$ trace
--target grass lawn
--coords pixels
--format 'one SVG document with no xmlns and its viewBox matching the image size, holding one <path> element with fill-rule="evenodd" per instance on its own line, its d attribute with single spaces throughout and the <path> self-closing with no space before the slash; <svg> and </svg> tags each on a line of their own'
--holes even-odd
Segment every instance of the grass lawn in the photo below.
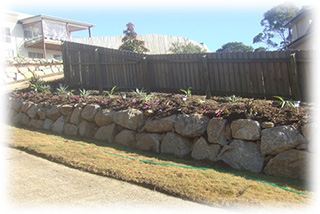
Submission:
<svg viewBox="0 0 320 214">
<path fill-rule="evenodd" d="M 262 174 L 257 174 L 234 170 L 221 163 L 215 163 L 203 162 L 186 159 L 179 159 L 169 155 L 145 153 L 137 150 L 131 149 L 115 143 L 107 143 L 92 140 L 55 135 L 51 133 L 43 131 L 38 131 L 11 126 L 6 126 L 6 130 L 9 136 L 6 143 L 11 147 L 23 150 L 36 155 L 64 165 L 100 175 L 114 178 L 144 186 L 148 188 L 185 199 L 208 204 L 218 207 L 237 207 L 254 206 L 263 207 L 276 206 L 283 207 L 304 206 L 311 202 L 312 196 L 291 192 L 265 182 L 257 181 L 256 179 L 267 181 L 286 188 L 303 193 L 312 194 L 306 185 L 302 181 L 274 177 Z M 142 160 L 160 163 L 156 164 L 140 161 Z M 200 167 L 211 168 L 206 170 L 194 167 Z"/>
</svg>

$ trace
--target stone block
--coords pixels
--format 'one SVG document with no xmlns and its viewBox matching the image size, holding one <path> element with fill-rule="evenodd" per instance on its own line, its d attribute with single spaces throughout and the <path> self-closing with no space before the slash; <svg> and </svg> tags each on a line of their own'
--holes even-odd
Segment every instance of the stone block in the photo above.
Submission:
<svg viewBox="0 0 320 214">
<path fill-rule="evenodd" d="M 231 124 L 232 137 L 237 139 L 244 140 L 252 141 L 259 140 L 260 138 L 260 132 L 261 130 L 259 122 L 249 119 L 240 119 L 233 121 Z"/>
</svg>

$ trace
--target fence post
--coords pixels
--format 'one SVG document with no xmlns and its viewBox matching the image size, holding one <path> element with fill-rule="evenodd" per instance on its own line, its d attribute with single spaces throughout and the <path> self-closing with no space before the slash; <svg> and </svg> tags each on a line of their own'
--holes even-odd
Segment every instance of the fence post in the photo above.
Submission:
<svg viewBox="0 0 320 214">
<path fill-rule="evenodd" d="M 299 83 L 298 72 L 298 70 L 296 58 L 296 53 L 294 53 L 290 55 L 290 61 L 291 67 L 293 78 L 293 99 L 298 100 L 302 99 L 301 98 Z"/>
<path fill-rule="evenodd" d="M 62 55 L 63 63 L 64 79 L 64 83 L 65 85 L 69 85 L 70 87 L 70 77 L 69 79 L 70 74 L 70 70 L 68 66 L 67 65 L 68 61 L 67 52 L 67 42 L 63 42 L 62 49 Z"/>
<path fill-rule="evenodd" d="M 101 95 L 103 93 L 102 86 L 102 80 L 101 76 L 100 63 L 99 54 L 99 50 L 97 47 L 95 50 L 95 61 L 96 77 L 96 81 L 97 81 L 96 83 L 98 84 L 99 94 Z"/>
<path fill-rule="evenodd" d="M 211 97 L 211 89 L 209 79 L 208 65 L 207 60 L 207 55 L 203 55 L 202 58 L 203 75 L 204 79 L 204 92 L 206 95 L 206 99 L 210 99 Z"/>
<path fill-rule="evenodd" d="M 143 65 L 142 63 L 143 69 L 144 85 L 146 88 L 147 94 L 150 94 L 151 91 L 149 82 L 148 69 L 147 60 L 147 56 L 144 56 L 143 59 Z"/>
</svg>

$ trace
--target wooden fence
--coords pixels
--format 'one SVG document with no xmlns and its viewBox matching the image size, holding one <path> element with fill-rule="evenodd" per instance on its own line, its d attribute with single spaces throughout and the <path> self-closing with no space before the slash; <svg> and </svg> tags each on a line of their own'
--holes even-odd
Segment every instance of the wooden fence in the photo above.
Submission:
<svg viewBox="0 0 320 214">
<path fill-rule="evenodd" d="M 308 78 L 310 75 L 310 52 L 306 51 L 250 52 L 220 53 L 182 54 L 156 55 L 144 55 L 131 52 L 117 50 L 69 42 L 64 42 L 63 46 L 63 58 L 65 78 L 65 84 L 74 87 L 93 88 L 101 90 L 105 89 L 109 89 L 116 85 L 123 89 L 145 88 L 148 92 L 154 91 L 178 93 L 180 89 L 186 89 L 192 86 L 192 92 L 209 96 L 214 95 L 232 95 L 256 97 L 271 97 L 276 95 L 288 98 L 303 100 L 307 99 L 308 91 L 306 91 Z"/>
</svg>

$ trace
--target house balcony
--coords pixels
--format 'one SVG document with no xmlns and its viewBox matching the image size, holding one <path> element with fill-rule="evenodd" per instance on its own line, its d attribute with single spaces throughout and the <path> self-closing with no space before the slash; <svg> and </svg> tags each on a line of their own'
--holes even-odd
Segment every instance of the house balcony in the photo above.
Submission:
<svg viewBox="0 0 320 214">
<path fill-rule="evenodd" d="M 42 49 L 44 58 L 46 58 L 46 50 L 52 50 L 61 51 L 61 46 L 64 41 L 70 41 L 72 32 L 83 30 L 88 30 L 89 36 L 91 38 L 91 29 L 94 25 L 86 23 L 75 21 L 54 17 L 43 15 L 39 15 L 19 20 L 19 21 L 23 26 L 25 40 L 24 45 L 27 48 L 33 48 Z"/>
</svg>

